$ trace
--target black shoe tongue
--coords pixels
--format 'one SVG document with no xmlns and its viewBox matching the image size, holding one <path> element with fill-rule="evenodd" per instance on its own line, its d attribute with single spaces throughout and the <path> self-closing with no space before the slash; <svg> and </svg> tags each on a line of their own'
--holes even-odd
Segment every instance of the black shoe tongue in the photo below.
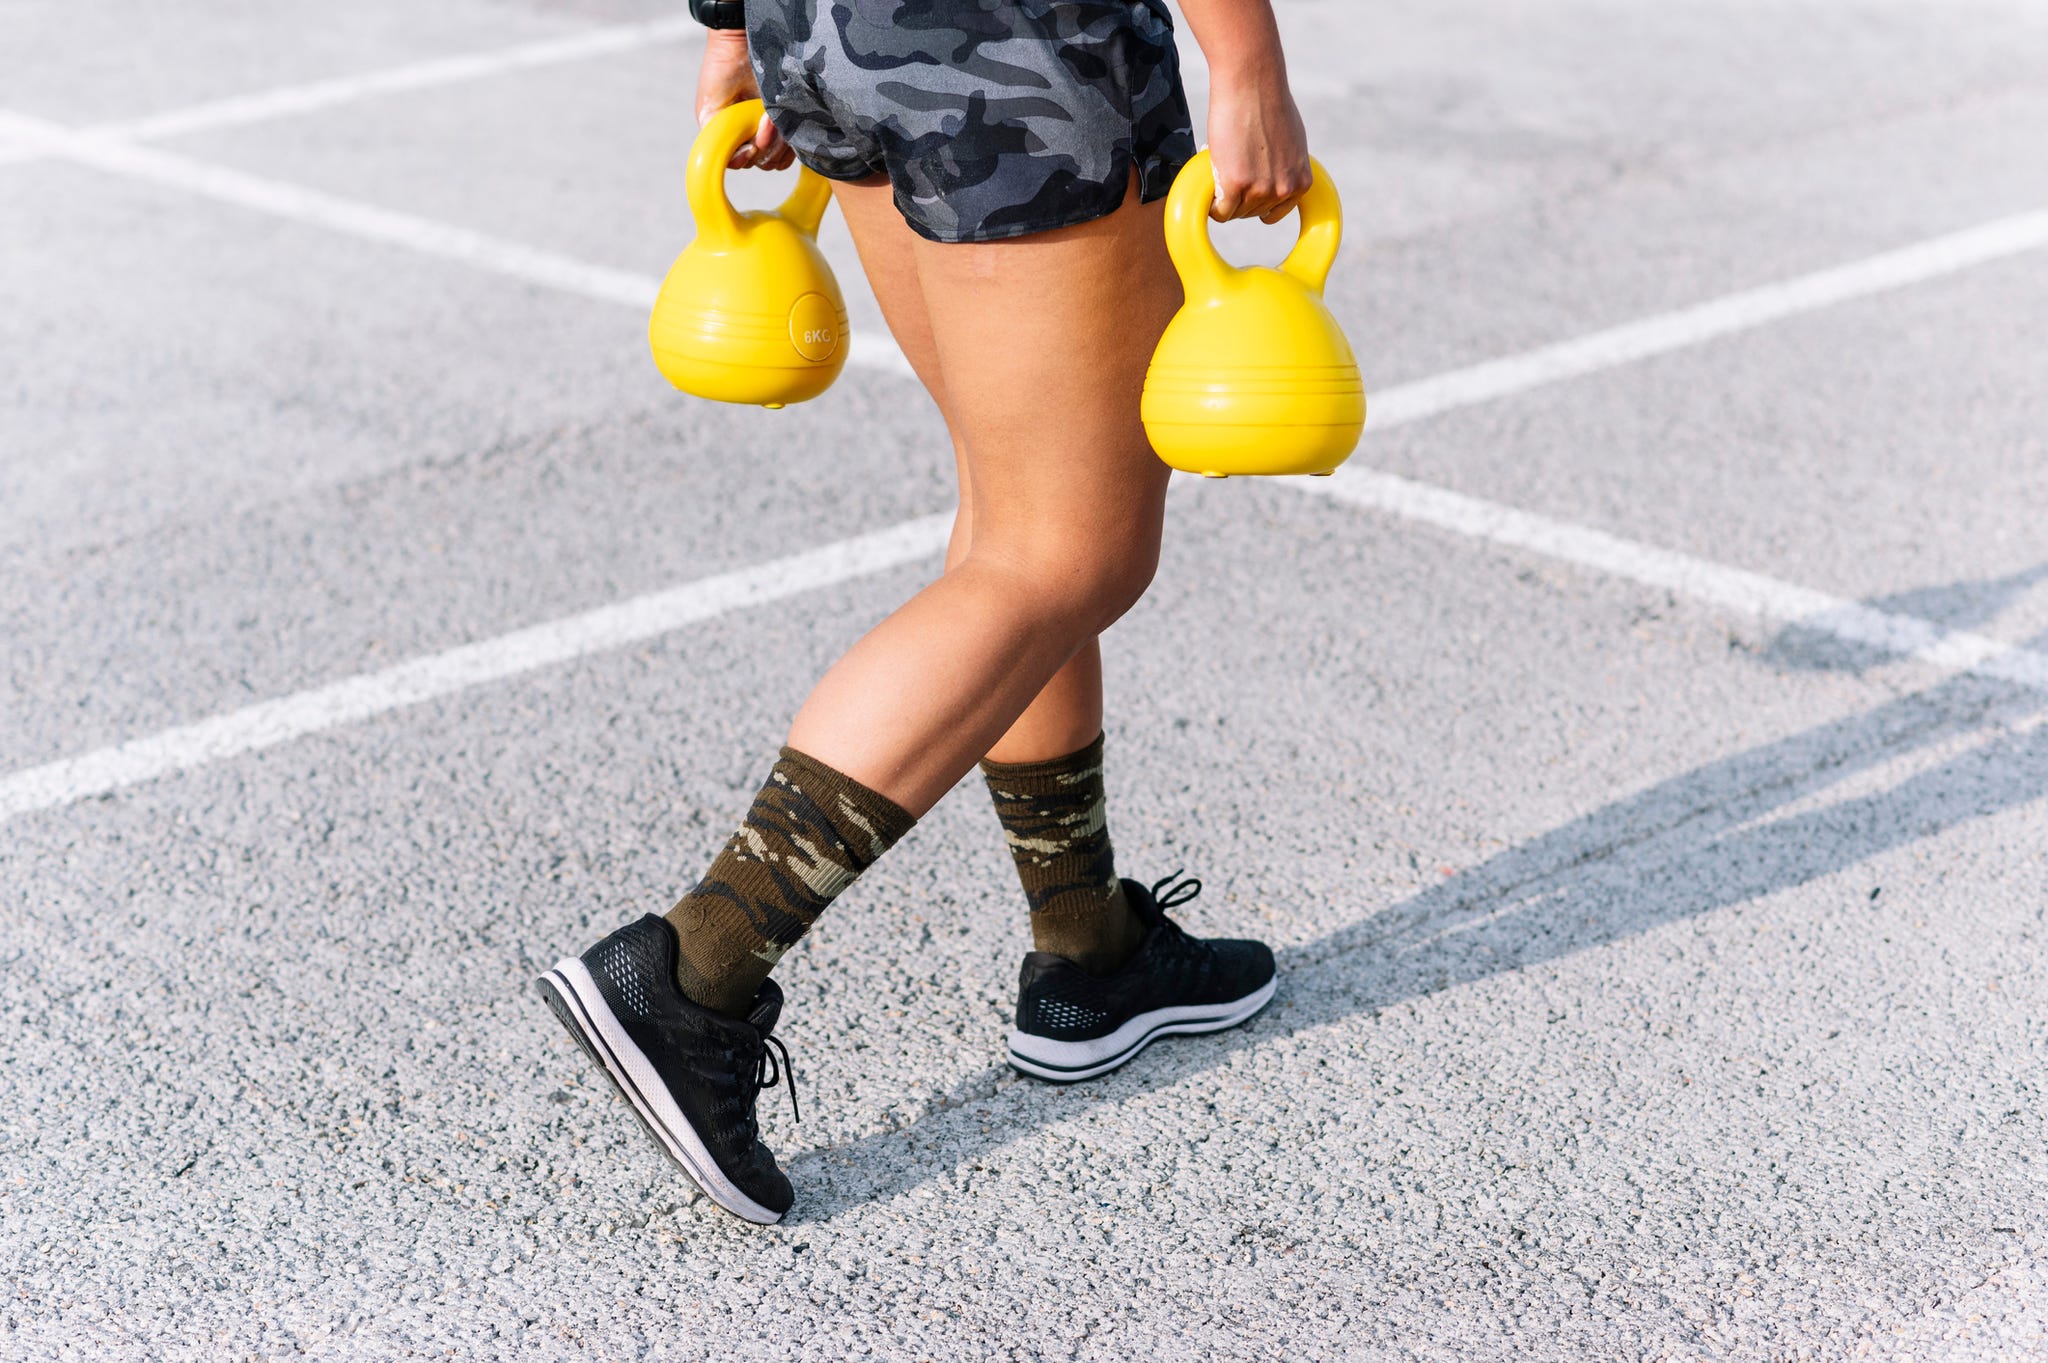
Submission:
<svg viewBox="0 0 2048 1363">
<path fill-rule="evenodd" d="M 746 1017 L 746 1021 L 765 1035 L 771 1033 L 779 1017 L 784 997 L 779 988 L 772 980 L 764 981 L 752 1007 Z"/>
<path fill-rule="evenodd" d="M 1163 915 L 1149 889 L 1141 883 L 1126 878 L 1121 881 L 1127 903 L 1138 919 L 1149 928 L 1158 922 Z"/>
</svg>

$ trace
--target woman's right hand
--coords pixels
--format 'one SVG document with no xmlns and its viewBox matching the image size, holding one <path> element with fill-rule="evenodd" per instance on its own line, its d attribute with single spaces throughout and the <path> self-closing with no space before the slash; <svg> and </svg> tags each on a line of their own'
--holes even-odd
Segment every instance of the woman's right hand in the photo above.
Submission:
<svg viewBox="0 0 2048 1363">
<path fill-rule="evenodd" d="M 737 102 L 760 97 L 751 65 L 744 30 L 708 30 L 696 97 L 696 116 L 700 128 L 721 110 Z M 764 111 L 753 138 L 736 150 L 728 167 L 738 169 L 754 166 L 771 170 L 787 168 L 795 156 Z"/>
</svg>

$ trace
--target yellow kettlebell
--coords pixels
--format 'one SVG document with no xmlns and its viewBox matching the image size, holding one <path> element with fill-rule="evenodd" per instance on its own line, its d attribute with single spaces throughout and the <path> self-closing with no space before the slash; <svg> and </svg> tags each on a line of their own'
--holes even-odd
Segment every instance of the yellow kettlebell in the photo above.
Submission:
<svg viewBox="0 0 2048 1363">
<path fill-rule="evenodd" d="M 1169 194 L 1164 220 L 1167 248 L 1184 286 L 1186 303 L 1169 323 L 1151 359 L 1141 401 L 1141 415 L 1153 449 L 1173 468 L 1210 477 L 1331 473 L 1358 443 L 1365 417 L 1365 394 L 1352 350 L 1321 295 L 1341 237 L 1341 205 L 1324 166 L 1312 162 L 1313 184 L 1299 201 L 1300 238 L 1278 268 L 1232 266 L 1217 252 L 1207 229 L 1216 188 L 1209 153 L 1204 149 L 1181 170 Z"/>
<path fill-rule="evenodd" d="M 678 388 L 703 398 L 777 408 L 818 396 L 839 376 L 848 352 L 848 318 L 841 290 L 815 241 L 831 193 L 827 181 L 803 167 L 791 196 L 776 210 L 737 211 L 724 190 L 727 161 L 756 130 L 764 106 L 757 98 L 726 107 L 705 124 L 692 145 L 686 173 L 687 198 L 699 233 L 671 265 L 649 320 L 649 340 L 658 368 Z"/>
</svg>

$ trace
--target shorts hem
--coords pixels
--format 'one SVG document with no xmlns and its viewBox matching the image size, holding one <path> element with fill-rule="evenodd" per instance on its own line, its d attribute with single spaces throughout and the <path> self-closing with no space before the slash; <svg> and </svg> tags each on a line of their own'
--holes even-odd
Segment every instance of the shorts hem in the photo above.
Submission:
<svg viewBox="0 0 2048 1363">
<path fill-rule="evenodd" d="M 1107 203 L 1051 217 L 1023 222 L 1007 222 L 996 228 L 953 231 L 929 227 L 898 198 L 895 205 L 909 227 L 919 236 L 939 244 L 970 244 L 996 242 L 1077 225 L 1107 217 L 1123 207 L 1130 190 L 1133 165 L 1137 167 L 1139 203 L 1150 203 L 1164 197 L 1191 156 L 1179 158 L 1157 153 L 1140 161 L 1128 153 L 1121 153 L 1107 183 L 1116 184 L 1115 197 Z"/>
<path fill-rule="evenodd" d="M 1180 173 L 1194 157 L 1192 133 L 1188 133 L 1185 138 L 1191 149 L 1184 154 L 1178 154 L 1161 149 L 1140 161 L 1140 203 L 1150 203 L 1167 196 Z"/>
<path fill-rule="evenodd" d="M 856 163 L 816 163 L 799 155 L 795 158 L 807 169 L 830 181 L 848 183 L 867 179 L 887 173 Z M 841 169 L 842 164 L 847 168 Z"/>
<path fill-rule="evenodd" d="M 779 109 L 771 108 L 766 112 L 799 164 L 830 181 L 851 182 L 887 173 L 885 168 L 871 166 L 866 161 L 821 157 L 801 150 L 777 117 Z"/>
</svg>

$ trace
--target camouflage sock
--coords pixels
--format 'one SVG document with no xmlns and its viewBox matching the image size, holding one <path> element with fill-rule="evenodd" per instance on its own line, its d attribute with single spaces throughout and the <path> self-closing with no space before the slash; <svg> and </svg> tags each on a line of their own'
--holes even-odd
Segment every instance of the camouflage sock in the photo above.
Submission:
<svg viewBox="0 0 2048 1363">
<path fill-rule="evenodd" d="M 981 766 L 1028 900 L 1035 948 L 1069 958 L 1093 974 L 1107 974 L 1121 965 L 1136 947 L 1144 929 L 1127 903 L 1116 873 L 1106 823 L 1106 805 L 1102 773 L 1103 739 L 1099 738 L 1076 753 L 1038 763 L 1002 764 L 984 761 Z"/>
<path fill-rule="evenodd" d="M 916 818 L 885 797 L 794 749 L 785 747 L 743 823 L 699 883 L 665 914 L 679 937 L 678 984 L 686 996 L 702 1006 L 733 1016 L 744 1016 L 773 966 L 807 931 L 830 902 L 913 826 Z"/>
</svg>

